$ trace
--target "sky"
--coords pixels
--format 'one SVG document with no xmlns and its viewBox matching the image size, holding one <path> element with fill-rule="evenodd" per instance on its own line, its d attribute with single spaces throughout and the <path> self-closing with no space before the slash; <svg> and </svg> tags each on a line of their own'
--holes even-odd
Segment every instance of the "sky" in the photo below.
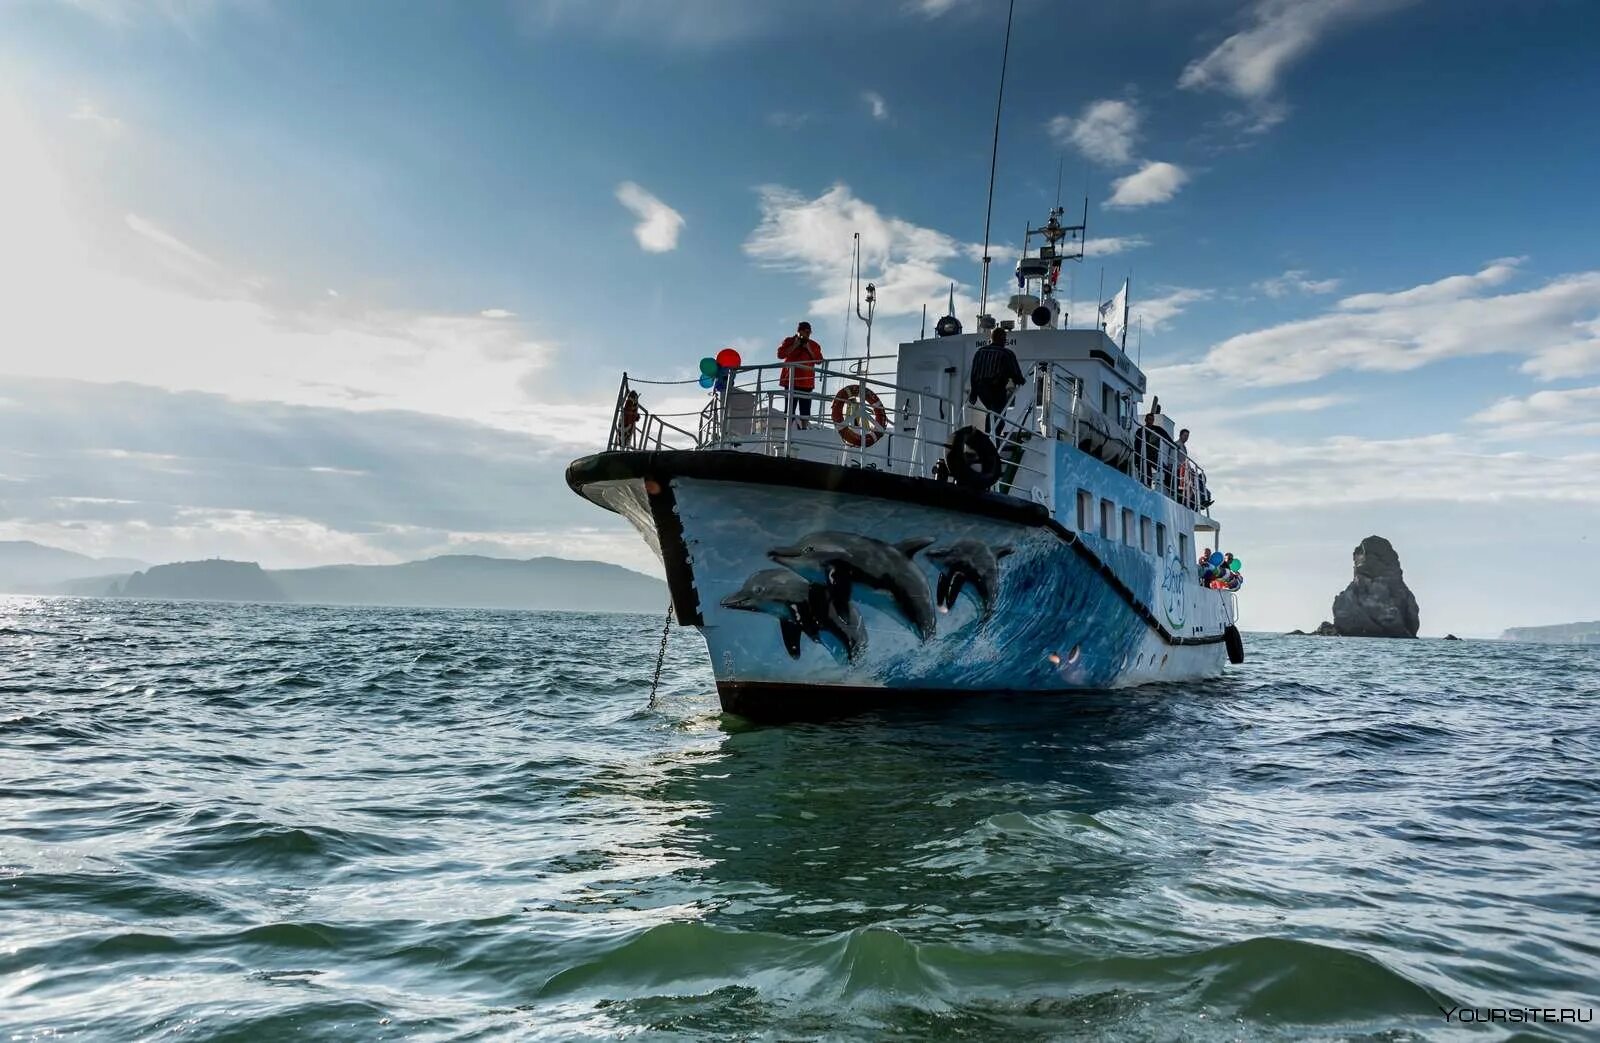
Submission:
<svg viewBox="0 0 1600 1043">
<path fill-rule="evenodd" d="M 954 284 L 968 325 L 975 303 L 1005 4 L 999 0 L 494 0 L 405 4 L 263 0 L 0 0 L 0 537 L 155 562 L 221 555 L 281 567 L 467 552 L 594 558 L 660 572 L 636 534 L 564 487 L 565 464 L 602 444 L 620 373 L 682 379 L 720 346 L 764 356 L 804 316 L 827 352 L 863 336 L 845 321 L 852 232 L 862 233 L 864 275 L 880 286 L 875 345 L 910 339 Z M 1312 628 L 1350 577 L 1350 550 L 1371 532 L 1393 541 L 1421 605 L 1423 633 L 1495 636 L 1502 628 L 1600 617 L 1600 59 L 1600 6 L 1586 0 L 1142 0 L 1096 5 L 1017 0 L 994 204 L 995 257 L 1007 273 L 1022 229 L 1057 201 L 1089 210 L 1088 258 L 1070 275 L 1073 322 L 1088 322 L 1098 293 L 1131 279 L 1136 350 L 1166 411 L 1192 430 L 1229 548 L 1248 564 L 1240 613 L 1247 629 Z"/>
</svg>

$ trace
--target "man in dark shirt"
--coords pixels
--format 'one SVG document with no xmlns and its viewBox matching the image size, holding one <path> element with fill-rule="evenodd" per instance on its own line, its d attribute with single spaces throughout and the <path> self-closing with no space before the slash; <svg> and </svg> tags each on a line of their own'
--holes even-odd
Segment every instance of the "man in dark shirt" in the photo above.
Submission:
<svg viewBox="0 0 1600 1043">
<path fill-rule="evenodd" d="M 972 361 L 968 404 L 978 403 L 993 413 L 1002 414 L 1009 402 L 1013 385 L 1020 386 L 1025 380 L 1015 354 L 1006 344 L 1007 330 L 997 326 L 992 334 L 990 343 L 979 348 Z M 994 432 L 997 438 L 1003 434 L 1003 424 L 997 420 Z"/>
</svg>

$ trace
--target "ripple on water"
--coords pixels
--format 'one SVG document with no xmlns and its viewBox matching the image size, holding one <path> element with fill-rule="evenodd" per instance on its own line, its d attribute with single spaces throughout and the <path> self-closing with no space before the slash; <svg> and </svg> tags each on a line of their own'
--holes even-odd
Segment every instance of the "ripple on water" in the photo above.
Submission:
<svg viewBox="0 0 1600 1043">
<path fill-rule="evenodd" d="M 0 603 L 0 1027 L 102 1038 L 552 1038 L 672 1034 L 700 1038 L 1423 1038 L 1449 1035 L 1436 1005 L 1600 1005 L 1600 739 L 1593 726 L 1596 650 L 1250 638 L 1250 663 L 1219 681 L 1050 700 L 995 697 L 832 724 L 765 729 L 719 715 L 699 641 L 680 630 L 669 645 L 658 704 L 647 706 L 660 618 L 15 599 Z"/>
</svg>

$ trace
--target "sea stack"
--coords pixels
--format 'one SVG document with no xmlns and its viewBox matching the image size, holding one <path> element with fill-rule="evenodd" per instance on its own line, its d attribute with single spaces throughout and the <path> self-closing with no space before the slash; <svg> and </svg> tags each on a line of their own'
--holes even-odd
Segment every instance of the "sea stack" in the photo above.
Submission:
<svg viewBox="0 0 1600 1043">
<path fill-rule="evenodd" d="M 1374 535 L 1363 539 L 1353 552 L 1354 576 L 1349 586 L 1334 598 L 1332 631 L 1339 636 L 1400 638 L 1416 638 L 1419 627 L 1419 611 L 1416 599 L 1405 583 L 1397 553 L 1387 539 Z"/>
</svg>

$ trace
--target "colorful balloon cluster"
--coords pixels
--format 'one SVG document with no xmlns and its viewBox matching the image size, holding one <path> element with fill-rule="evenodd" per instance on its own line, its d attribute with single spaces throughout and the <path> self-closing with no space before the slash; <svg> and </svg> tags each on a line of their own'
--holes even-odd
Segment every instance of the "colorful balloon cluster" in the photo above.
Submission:
<svg viewBox="0 0 1600 1043">
<path fill-rule="evenodd" d="M 742 360 L 738 351 L 732 348 L 724 348 L 714 356 L 703 357 L 699 364 L 700 375 L 699 380 L 700 387 L 721 391 L 727 384 L 729 372 L 741 365 Z"/>
<path fill-rule="evenodd" d="M 1237 591 L 1243 586 L 1243 578 L 1241 574 L 1242 560 L 1225 555 L 1220 552 L 1214 552 L 1201 563 L 1199 576 L 1201 583 L 1211 589 Z"/>
</svg>

